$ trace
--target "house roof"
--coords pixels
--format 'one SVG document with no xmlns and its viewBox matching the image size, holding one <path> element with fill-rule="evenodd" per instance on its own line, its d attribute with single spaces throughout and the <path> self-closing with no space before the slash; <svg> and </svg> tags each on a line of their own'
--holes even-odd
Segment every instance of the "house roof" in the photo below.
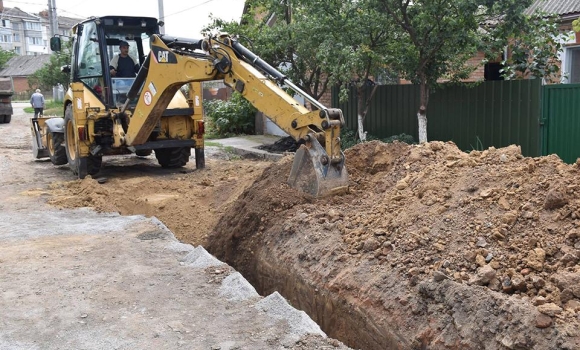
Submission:
<svg viewBox="0 0 580 350">
<path fill-rule="evenodd" d="M 63 26 L 66 27 L 71 28 L 76 24 L 84 20 L 84 19 L 75 18 L 60 16 L 58 16 L 58 22 L 59 26 Z"/>
<path fill-rule="evenodd" d="M 11 8 L 4 7 L 3 11 L 0 11 L 4 16 L 11 17 L 15 17 L 20 18 L 26 20 L 37 20 L 40 18 L 27 12 L 23 11 L 17 7 Z"/>
<path fill-rule="evenodd" d="M 47 54 L 34 56 L 30 55 L 16 56 L 12 58 L 5 64 L 5 68 L 0 71 L 0 76 L 27 76 L 31 75 L 41 68 L 45 66 L 49 62 L 51 55 Z"/>
<path fill-rule="evenodd" d="M 531 14 L 537 9 L 547 13 L 561 15 L 559 16 L 569 15 L 573 15 L 575 14 L 580 15 L 580 1 L 576 0 L 535 0 L 533 3 L 526 11 L 527 14 Z"/>
</svg>

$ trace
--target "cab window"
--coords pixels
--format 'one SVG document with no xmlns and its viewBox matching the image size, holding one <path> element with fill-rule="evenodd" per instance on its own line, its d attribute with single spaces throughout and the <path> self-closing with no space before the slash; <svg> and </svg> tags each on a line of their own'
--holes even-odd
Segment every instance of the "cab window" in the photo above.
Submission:
<svg viewBox="0 0 580 350">
<path fill-rule="evenodd" d="M 97 32 L 97 29 L 95 23 L 89 22 L 84 25 L 82 32 L 79 38 L 79 46 L 77 63 L 78 65 L 77 70 L 79 78 L 90 77 L 98 77 L 103 75 Z"/>
</svg>

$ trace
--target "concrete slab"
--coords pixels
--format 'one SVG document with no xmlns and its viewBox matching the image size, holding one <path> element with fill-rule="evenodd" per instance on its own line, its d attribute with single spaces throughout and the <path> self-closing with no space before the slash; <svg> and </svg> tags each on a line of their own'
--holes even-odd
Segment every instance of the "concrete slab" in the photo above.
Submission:
<svg viewBox="0 0 580 350">
<path fill-rule="evenodd" d="M 264 150 L 258 149 L 259 146 L 273 144 L 281 138 L 280 136 L 268 135 L 246 135 L 244 136 L 240 136 L 221 139 L 214 139 L 206 140 L 206 144 L 211 145 L 216 144 L 227 149 L 229 149 L 234 153 L 247 158 L 254 158 L 275 161 L 281 159 L 284 155 L 276 153 L 272 153 Z"/>
</svg>

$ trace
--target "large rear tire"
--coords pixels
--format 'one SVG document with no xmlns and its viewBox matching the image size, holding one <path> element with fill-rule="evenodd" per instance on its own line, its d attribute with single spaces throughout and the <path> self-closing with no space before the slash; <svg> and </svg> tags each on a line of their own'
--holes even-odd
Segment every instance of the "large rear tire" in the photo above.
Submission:
<svg viewBox="0 0 580 350">
<path fill-rule="evenodd" d="M 65 111 L 65 128 L 64 139 L 68 164 L 73 173 L 77 175 L 79 179 L 83 179 L 88 175 L 93 175 L 99 172 L 102 162 L 102 157 L 89 155 L 88 157 L 79 157 L 79 149 L 76 137 L 76 128 L 72 111 L 72 106 L 68 105 Z"/>
<path fill-rule="evenodd" d="M 155 155 L 157 159 L 159 164 L 164 168 L 174 168 L 181 167 L 185 166 L 188 162 L 191 155 L 191 147 L 177 147 L 175 148 L 164 148 L 155 150 Z"/>
<path fill-rule="evenodd" d="M 60 165 L 67 164 L 68 161 L 65 146 L 63 145 L 64 141 L 64 133 L 48 132 L 47 135 L 47 145 L 49 156 L 53 165 Z"/>
</svg>

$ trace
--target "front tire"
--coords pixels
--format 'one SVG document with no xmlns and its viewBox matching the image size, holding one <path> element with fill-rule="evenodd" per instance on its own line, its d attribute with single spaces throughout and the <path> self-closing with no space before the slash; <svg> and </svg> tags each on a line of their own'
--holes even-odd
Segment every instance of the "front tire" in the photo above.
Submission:
<svg viewBox="0 0 580 350">
<path fill-rule="evenodd" d="M 50 159 L 53 165 L 60 165 L 67 164 L 68 161 L 65 146 L 63 145 L 64 141 L 64 133 L 47 132 L 47 146 Z"/>
<path fill-rule="evenodd" d="M 164 148 L 155 150 L 155 155 L 157 159 L 159 164 L 164 168 L 176 168 L 185 166 L 188 162 L 191 155 L 191 147 L 177 147 L 175 148 Z"/>
<path fill-rule="evenodd" d="M 76 128 L 72 111 L 72 105 L 67 105 L 65 112 L 65 126 L 64 141 L 66 150 L 66 154 L 69 167 L 78 177 L 79 179 L 83 179 L 88 175 L 93 175 L 99 172 L 102 162 L 102 157 L 89 155 L 88 157 L 80 157 L 79 153 L 79 149 L 76 136 Z"/>
</svg>

